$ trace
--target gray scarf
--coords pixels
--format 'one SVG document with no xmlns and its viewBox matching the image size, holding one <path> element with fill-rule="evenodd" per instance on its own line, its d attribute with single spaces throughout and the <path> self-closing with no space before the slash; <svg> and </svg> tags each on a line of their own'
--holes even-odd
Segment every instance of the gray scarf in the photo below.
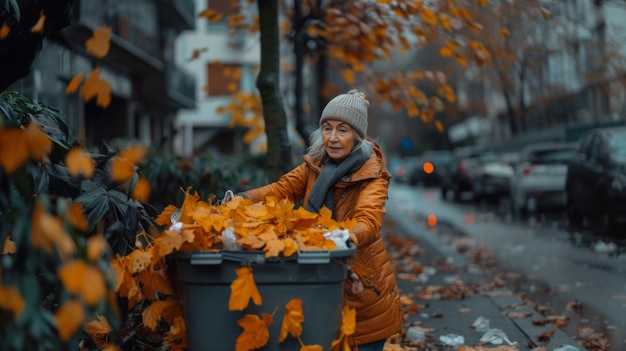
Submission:
<svg viewBox="0 0 626 351">
<path fill-rule="evenodd" d="M 317 213 L 324 205 L 332 211 L 334 211 L 333 186 L 338 181 L 346 175 L 353 173 L 361 167 L 369 157 L 364 156 L 361 152 L 351 152 L 341 163 L 337 164 L 331 159 L 327 159 L 317 179 L 315 180 L 306 205 L 306 210 Z"/>
</svg>

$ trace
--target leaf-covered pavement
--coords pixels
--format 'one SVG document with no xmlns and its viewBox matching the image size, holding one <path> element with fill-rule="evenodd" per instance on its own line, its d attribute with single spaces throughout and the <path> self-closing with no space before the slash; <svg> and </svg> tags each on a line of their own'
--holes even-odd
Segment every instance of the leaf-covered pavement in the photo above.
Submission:
<svg viewBox="0 0 626 351">
<path fill-rule="evenodd" d="M 388 216 L 383 229 L 383 235 L 387 242 L 387 247 L 395 267 L 405 312 L 405 325 L 403 333 L 392 340 L 385 346 L 385 351 L 406 350 L 446 350 L 465 351 L 485 349 L 507 351 L 519 350 L 550 351 L 554 350 L 567 351 L 568 344 L 581 350 L 600 351 L 611 350 L 609 342 L 604 335 L 588 328 L 581 328 L 576 335 L 569 336 L 562 331 L 569 321 L 569 316 L 555 315 L 550 307 L 537 304 L 527 299 L 524 294 L 510 290 L 506 282 L 516 274 L 494 273 L 495 259 L 484 248 L 477 245 L 472 239 L 456 229 L 442 224 L 437 225 L 418 214 L 411 214 L 413 223 L 418 223 L 422 232 L 428 232 L 460 253 L 466 260 L 461 262 L 443 254 L 430 243 L 421 241 Z M 575 301 L 568 308 L 580 308 Z"/>
</svg>

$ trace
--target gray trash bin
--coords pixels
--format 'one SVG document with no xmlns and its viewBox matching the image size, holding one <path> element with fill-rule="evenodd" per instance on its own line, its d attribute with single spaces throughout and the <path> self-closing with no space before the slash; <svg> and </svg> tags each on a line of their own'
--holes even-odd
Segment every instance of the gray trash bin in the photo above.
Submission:
<svg viewBox="0 0 626 351">
<path fill-rule="evenodd" d="M 188 346 L 190 351 L 226 351 L 235 350 L 236 339 L 244 331 L 236 322 L 247 314 L 255 314 L 260 317 L 262 313 L 274 314 L 274 322 L 268 326 L 270 338 L 266 346 L 260 350 L 300 350 L 300 343 L 290 335 L 279 345 L 278 340 L 286 303 L 295 298 L 301 298 L 304 318 L 301 340 L 307 345 L 319 344 L 325 349 L 329 348 L 332 341 L 338 338 L 342 319 L 341 313 L 343 305 L 342 293 L 345 276 L 345 261 L 356 252 L 356 248 L 352 246 L 343 250 L 311 251 L 300 252 L 294 257 L 266 260 L 262 251 L 234 251 L 224 250 L 217 252 L 196 251 L 179 253 L 176 257 L 178 274 L 184 293 L 184 314 L 186 325 Z M 257 306 L 251 301 L 244 311 L 229 311 L 230 284 L 237 278 L 235 270 L 247 264 L 252 268 L 255 282 L 263 300 L 262 306 Z"/>
</svg>

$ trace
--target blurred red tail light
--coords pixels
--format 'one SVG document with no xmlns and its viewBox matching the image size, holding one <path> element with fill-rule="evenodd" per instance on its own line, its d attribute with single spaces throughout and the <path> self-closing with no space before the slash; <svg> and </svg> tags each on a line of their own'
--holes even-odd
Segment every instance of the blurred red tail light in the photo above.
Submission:
<svg viewBox="0 0 626 351">
<path fill-rule="evenodd" d="M 467 171 L 467 167 L 465 163 L 464 162 L 460 162 L 458 168 L 458 172 L 461 174 L 465 173 Z"/>
</svg>

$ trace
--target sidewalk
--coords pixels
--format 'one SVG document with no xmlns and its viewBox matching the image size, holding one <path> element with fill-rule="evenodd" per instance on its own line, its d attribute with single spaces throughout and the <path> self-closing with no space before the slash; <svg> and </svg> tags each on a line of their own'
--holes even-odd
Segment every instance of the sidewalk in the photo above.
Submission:
<svg viewBox="0 0 626 351">
<path fill-rule="evenodd" d="M 407 318 L 405 322 L 405 344 L 412 339 L 416 341 L 413 345 L 422 350 L 458 350 L 463 344 L 467 347 L 499 348 L 503 350 L 531 350 L 536 347 L 542 347 L 546 351 L 580 351 L 587 350 L 554 325 L 551 320 L 536 311 L 505 287 L 495 282 L 465 256 L 444 242 L 434 233 L 427 229 L 422 219 L 408 218 L 406 214 L 391 210 L 393 204 L 389 204 L 382 235 L 387 239 L 388 250 L 397 270 L 397 276 Z M 489 325 L 474 325 L 481 320 L 486 320 Z"/>
</svg>

